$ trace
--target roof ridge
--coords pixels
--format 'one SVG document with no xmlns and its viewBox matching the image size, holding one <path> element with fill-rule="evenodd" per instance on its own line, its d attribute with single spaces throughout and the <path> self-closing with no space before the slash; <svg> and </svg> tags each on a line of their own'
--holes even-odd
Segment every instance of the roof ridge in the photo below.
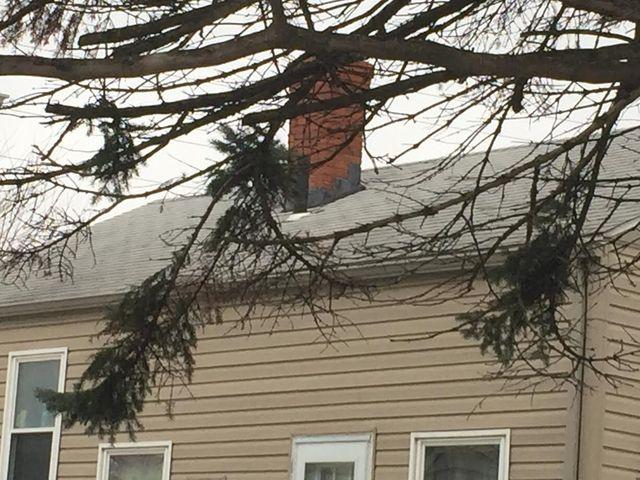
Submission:
<svg viewBox="0 0 640 480">
<path fill-rule="evenodd" d="M 429 162 L 435 162 L 446 159 L 451 155 L 442 155 L 436 157 L 413 161 L 409 161 L 399 164 L 388 164 L 378 167 L 377 170 L 386 170 L 394 168 L 400 170 L 404 166 L 412 166 L 418 164 Z M 506 151 L 513 150 L 530 146 L 534 146 L 534 142 L 530 142 L 526 144 L 514 145 L 492 149 L 492 153 L 501 153 Z M 483 153 L 482 148 L 474 151 L 466 153 L 460 157 L 465 158 L 474 155 L 478 155 Z M 376 166 L 370 168 L 366 168 L 361 171 L 365 172 L 369 172 L 376 169 Z M 535 145 L 538 146 L 543 145 L 547 143 L 540 143 Z"/>
<path fill-rule="evenodd" d="M 392 163 L 376 167 L 375 165 L 362 169 L 362 174 L 368 176 L 367 180 L 375 179 L 378 173 L 392 171 L 390 170 L 402 171 L 404 167 L 410 167 L 429 162 L 436 162 L 447 159 L 450 155 L 442 155 L 436 157 L 406 162 L 398 164 Z M 160 204 L 194 200 L 200 198 L 206 197 L 209 195 L 203 192 L 202 194 L 184 195 L 177 195 L 154 200 L 123 212 L 110 218 L 105 220 L 105 222 L 148 206 Z M 517 145 L 513 145 L 492 149 L 492 153 L 498 154 L 528 147 L 535 147 L 534 150 L 541 147 L 548 145 L 558 144 L 563 142 L 564 137 L 559 139 L 542 141 L 538 143 L 531 141 Z M 474 155 L 479 155 L 483 153 L 482 148 L 459 156 L 458 161 L 468 158 Z M 628 136 L 633 133 L 626 130 L 619 130 L 611 134 L 616 138 Z M 224 203 L 224 198 L 220 203 Z"/>
</svg>

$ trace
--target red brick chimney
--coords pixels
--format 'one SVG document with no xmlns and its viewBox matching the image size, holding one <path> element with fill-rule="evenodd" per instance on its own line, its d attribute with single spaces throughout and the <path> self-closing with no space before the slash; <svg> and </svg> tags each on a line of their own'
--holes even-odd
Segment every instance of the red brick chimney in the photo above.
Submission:
<svg viewBox="0 0 640 480">
<path fill-rule="evenodd" d="M 289 134 L 289 148 L 293 154 L 299 155 L 298 160 L 308 165 L 308 176 L 306 200 L 306 208 L 325 204 L 360 190 L 361 186 L 361 166 L 364 120 L 364 110 L 361 105 L 355 104 L 331 110 L 304 114 L 291 120 Z M 358 62 L 339 68 L 335 74 L 327 76 L 317 82 L 304 101 L 312 103 L 342 96 L 348 93 L 358 92 L 368 89 L 373 75 L 373 66 L 365 62 Z"/>
</svg>

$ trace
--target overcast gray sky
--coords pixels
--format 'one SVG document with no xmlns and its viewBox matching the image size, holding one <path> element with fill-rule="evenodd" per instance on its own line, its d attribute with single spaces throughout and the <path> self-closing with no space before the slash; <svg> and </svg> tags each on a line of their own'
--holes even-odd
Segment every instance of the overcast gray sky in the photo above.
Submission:
<svg viewBox="0 0 640 480">
<path fill-rule="evenodd" d="M 29 106 L 13 111 L 0 111 L 0 161 L 3 166 L 13 165 L 34 156 L 35 147 L 44 148 L 52 142 L 60 131 L 61 125 L 47 125 L 37 116 L 43 113 L 43 107 Z M 133 184 L 134 190 L 146 189 L 199 168 L 216 160 L 216 152 L 209 144 L 210 132 L 202 130 L 175 141 L 161 153 L 152 163 L 141 170 L 140 176 Z M 381 131 L 377 131 L 369 137 L 369 148 L 378 154 L 398 152 L 436 126 L 435 118 L 422 118 L 418 121 L 393 125 Z M 402 161 L 418 161 L 443 156 L 450 152 L 479 120 L 479 112 L 472 112 L 463 121 L 450 128 L 436 139 L 426 143 L 406 157 Z M 498 147 L 522 144 L 537 140 L 547 133 L 550 125 L 548 121 L 532 122 L 523 113 L 520 119 L 508 122 L 500 141 Z M 101 145 L 101 137 L 95 133 L 91 136 L 80 130 L 71 136 L 64 144 L 58 155 L 68 157 L 61 160 L 86 158 Z M 21 77 L 3 77 L 0 81 L 0 92 L 15 99 L 53 85 L 45 80 Z M 418 93 L 409 99 L 402 98 L 394 100 L 393 109 L 398 112 L 418 108 L 441 97 L 440 91 L 435 90 Z M 133 200 L 118 208 L 113 214 L 120 213 L 156 198 Z M 180 194 L 200 193 L 199 185 L 190 185 L 179 190 Z M 566 127 L 576 126 L 586 119 L 582 115 L 577 115 Z M 626 116 L 634 120 L 640 117 L 637 108 Z M 368 168 L 372 166 L 371 161 L 365 156 L 362 167 Z M 282 130 L 281 139 L 286 142 L 286 130 Z M 85 207 L 75 204 L 76 208 Z"/>
</svg>

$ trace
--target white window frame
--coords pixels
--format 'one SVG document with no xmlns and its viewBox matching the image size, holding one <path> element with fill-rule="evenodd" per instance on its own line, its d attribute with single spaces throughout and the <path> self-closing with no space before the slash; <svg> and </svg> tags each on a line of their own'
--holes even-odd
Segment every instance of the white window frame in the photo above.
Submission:
<svg viewBox="0 0 640 480">
<path fill-rule="evenodd" d="M 61 415 L 56 415 L 53 427 L 23 428 L 13 428 L 15 412 L 15 405 L 19 367 L 21 363 L 52 360 L 59 360 L 60 364 L 57 392 L 64 392 L 66 377 L 68 351 L 66 347 L 56 348 L 9 352 L 5 396 L 5 402 L 3 418 L 2 438 L 0 444 L 0 479 L 7 480 L 8 476 L 9 458 L 12 434 L 24 433 L 52 433 L 52 442 L 49 471 L 49 480 L 56 480 L 57 472 L 61 427 Z"/>
<path fill-rule="evenodd" d="M 374 434 L 369 433 L 353 434 L 320 435 L 312 436 L 297 436 L 292 439 L 292 450 L 290 470 L 290 480 L 304 480 L 305 464 L 310 463 L 354 462 L 354 480 L 371 480 L 373 468 L 373 450 Z"/>
<path fill-rule="evenodd" d="M 152 455 L 163 454 L 163 465 L 162 480 L 170 480 L 171 471 L 172 441 L 151 441 L 149 442 L 141 442 L 119 443 L 112 444 L 110 443 L 99 444 L 98 449 L 97 480 L 108 480 L 109 460 L 111 456 L 136 455 Z"/>
<path fill-rule="evenodd" d="M 441 432 L 415 432 L 411 434 L 410 447 L 409 480 L 430 480 L 424 478 L 425 448 L 430 447 L 476 445 L 499 445 L 499 461 L 498 480 L 509 480 L 510 429 L 495 429 L 490 430 L 447 431 Z"/>
</svg>

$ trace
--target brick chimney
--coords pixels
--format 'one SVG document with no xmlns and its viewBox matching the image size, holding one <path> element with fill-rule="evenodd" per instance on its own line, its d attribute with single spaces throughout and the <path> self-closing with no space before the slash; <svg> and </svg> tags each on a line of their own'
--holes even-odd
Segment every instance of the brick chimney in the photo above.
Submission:
<svg viewBox="0 0 640 480">
<path fill-rule="evenodd" d="M 300 182 L 296 188 L 301 194 L 293 206 L 294 211 L 303 211 L 307 208 L 326 204 L 362 189 L 361 182 L 361 166 L 364 120 L 364 109 L 360 104 L 356 104 L 327 111 L 315 112 L 302 115 L 291 120 L 289 134 L 289 149 L 296 157 Z M 368 89 L 373 75 L 373 66 L 363 61 L 340 67 L 334 74 L 317 81 L 303 102 L 319 102 Z"/>
</svg>

